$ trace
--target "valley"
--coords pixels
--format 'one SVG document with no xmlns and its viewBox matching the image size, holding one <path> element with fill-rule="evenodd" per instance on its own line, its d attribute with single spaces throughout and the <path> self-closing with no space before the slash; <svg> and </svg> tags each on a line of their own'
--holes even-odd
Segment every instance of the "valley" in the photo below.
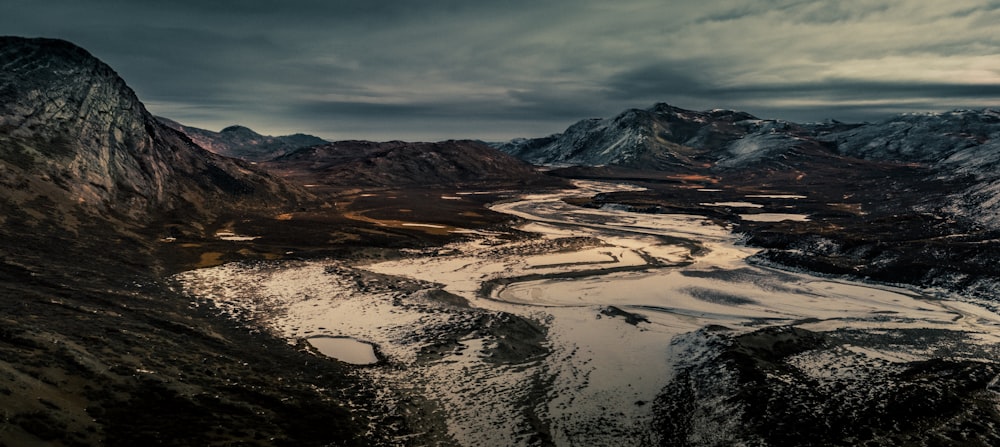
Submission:
<svg viewBox="0 0 1000 447">
<path fill-rule="evenodd" d="M 746 262 L 759 250 L 738 243 L 731 226 L 690 214 L 641 214 L 610 206 L 595 209 L 569 205 L 574 199 L 641 189 L 616 183 L 576 182 L 573 190 L 510 196 L 489 209 L 520 218 L 512 228 L 460 233 L 461 240 L 426 249 L 402 250 L 399 259 L 384 261 L 338 259 L 239 263 L 181 273 L 176 278 L 195 301 L 217 305 L 224 314 L 254 323 L 295 345 L 308 346 L 319 337 L 345 337 L 374 345 L 380 361 L 357 372 L 380 387 L 383 406 L 406 413 L 432 428 L 409 439 L 421 444 L 485 445 L 502 438 L 514 445 L 646 445 L 664 443 L 677 432 L 664 432 L 661 422 L 675 396 L 663 392 L 694 360 L 718 355 L 719 347 L 709 344 L 716 336 L 730 339 L 770 330 L 801 331 L 831 340 L 788 358 L 785 365 L 798 373 L 833 382 L 851 376 L 846 370 L 896 370 L 943 355 L 956 361 L 988 361 L 996 357 L 1000 317 L 986 303 L 940 291 L 862 283 L 777 269 Z M 732 412 L 732 424 L 756 402 L 740 402 L 738 388 L 716 397 L 728 403 L 689 402 L 703 409 L 688 418 Z M 693 429 L 682 442 L 691 445 L 725 427 L 727 439 L 755 439 L 719 421 L 691 420 Z M 886 333 L 933 332 L 934 338 L 884 339 Z M 848 400 L 862 397 L 868 388 L 860 387 L 837 398 Z M 725 362 L 698 365 L 725 376 Z M 417 410 L 413 399 L 427 399 Z M 857 419 L 859 433 L 868 424 Z M 903 388 L 906 379 L 892 384 Z"/>
<path fill-rule="evenodd" d="M 85 50 L 61 39 L 0 38 L 0 445 L 312 445 L 1000 445 L 1000 307 L 996 296 L 1000 283 L 1000 112 L 990 109 L 896 115 L 870 123 L 794 123 L 722 108 L 695 112 L 663 103 L 575 123 L 560 134 L 490 143 L 468 139 L 427 142 L 328 141 L 304 134 L 272 137 L 235 124 L 215 133 L 152 115 L 118 73 Z"/>
</svg>

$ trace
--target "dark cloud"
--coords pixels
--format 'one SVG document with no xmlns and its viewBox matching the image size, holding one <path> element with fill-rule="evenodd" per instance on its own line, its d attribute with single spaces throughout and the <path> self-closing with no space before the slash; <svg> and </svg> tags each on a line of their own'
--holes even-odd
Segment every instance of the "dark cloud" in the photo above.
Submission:
<svg viewBox="0 0 1000 447">
<path fill-rule="evenodd" d="M 968 84 L 946 83 L 870 81 L 838 79 L 834 80 L 802 84 L 785 84 L 763 85 L 719 89 L 717 93 L 741 97 L 742 99 L 765 98 L 780 96 L 786 98 L 809 98 L 847 101 L 866 100 L 896 100 L 908 98 L 922 99 L 928 103 L 936 99 L 944 100 L 953 99 L 976 99 L 1000 102 L 1000 84 Z"/>
<path fill-rule="evenodd" d="M 948 2 L 776 0 L 700 1 L 625 0 L 613 3 L 591 0 L 469 2 L 465 0 L 397 1 L 300 0 L 281 2 L 254 0 L 193 1 L 93 0 L 9 0 L 0 5 L 0 29 L 12 34 L 63 38 L 81 45 L 116 68 L 154 112 L 193 125 L 216 129 L 238 122 L 266 133 L 309 132 L 330 138 L 419 139 L 472 137 L 498 139 L 558 132 L 578 119 L 612 115 L 623 109 L 665 102 L 692 108 L 742 108 L 758 115 L 802 120 L 821 116 L 844 120 L 869 119 L 877 113 L 982 106 L 997 101 L 1000 70 L 993 24 L 1000 20 L 1000 1 L 957 0 Z"/>
<path fill-rule="evenodd" d="M 613 76 L 606 82 L 608 96 L 626 99 L 644 99 L 652 97 L 701 96 L 710 95 L 715 89 L 710 78 L 712 72 L 696 64 L 685 61 L 667 64 L 645 66 L 619 73 Z"/>
</svg>

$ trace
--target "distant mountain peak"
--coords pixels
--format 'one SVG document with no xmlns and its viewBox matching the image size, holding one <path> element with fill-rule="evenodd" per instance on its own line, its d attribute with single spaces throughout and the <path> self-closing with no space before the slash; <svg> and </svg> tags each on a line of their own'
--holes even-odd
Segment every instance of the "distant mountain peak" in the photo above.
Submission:
<svg viewBox="0 0 1000 447">
<path fill-rule="evenodd" d="M 644 169 L 671 169 L 702 165 L 711 158 L 710 153 L 719 153 L 734 141 L 760 130 L 762 121 L 749 113 L 722 109 L 701 112 L 685 109 L 661 102 L 644 109 L 636 108 L 628 109 L 611 118 L 582 120 L 570 126 L 564 133 L 540 139 L 521 139 L 498 145 L 499 149 L 536 164 L 611 165 Z"/>
<path fill-rule="evenodd" d="M 232 134 L 238 133 L 243 134 L 262 135 L 249 128 L 241 125 L 231 125 L 221 130 L 220 133 L 227 134 L 227 133 Z"/>
<path fill-rule="evenodd" d="M 284 136 L 273 136 L 263 135 L 247 127 L 240 125 L 231 125 L 218 132 L 187 126 L 170 119 L 159 117 L 162 123 L 185 134 L 201 147 L 211 152 L 228 157 L 242 159 L 249 161 L 266 161 L 292 152 L 301 148 L 325 144 L 328 142 L 315 136 L 300 133 Z"/>
</svg>

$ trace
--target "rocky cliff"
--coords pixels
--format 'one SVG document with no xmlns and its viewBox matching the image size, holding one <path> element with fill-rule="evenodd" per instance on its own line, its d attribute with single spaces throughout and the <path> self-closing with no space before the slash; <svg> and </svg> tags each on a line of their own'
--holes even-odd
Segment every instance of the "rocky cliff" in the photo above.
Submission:
<svg viewBox="0 0 1000 447">
<path fill-rule="evenodd" d="M 173 210 L 182 209 L 191 216 L 207 215 L 244 206 L 253 207 L 285 206 L 303 198 L 302 193 L 278 180 L 240 163 L 206 152 L 182 134 L 155 121 L 130 88 L 112 69 L 80 48 L 64 41 L 0 37 L 0 195 L 7 220 L 19 216 L 28 221 L 48 220 L 71 230 L 74 223 L 96 217 L 128 224 L 142 224 Z"/>
</svg>

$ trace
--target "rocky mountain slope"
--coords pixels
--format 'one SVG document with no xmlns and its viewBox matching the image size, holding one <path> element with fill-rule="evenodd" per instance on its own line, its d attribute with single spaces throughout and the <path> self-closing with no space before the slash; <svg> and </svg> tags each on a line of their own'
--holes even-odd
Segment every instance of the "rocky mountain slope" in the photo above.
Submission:
<svg viewBox="0 0 1000 447">
<path fill-rule="evenodd" d="M 862 125 L 849 129 L 817 135 L 819 140 L 831 142 L 841 154 L 860 158 L 924 164 L 931 167 L 936 177 L 964 185 L 951 194 L 949 212 L 969 218 L 986 227 L 1000 230 L 1000 142 L 1000 112 L 993 109 L 979 110 L 959 110 L 943 113 L 902 114 L 879 122 Z"/>
<path fill-rule="evenodd" d="M 296 149 L 328 143 L 321 138 L 305 134 L 296 134 L 284 136 L 270 136 L 262 135 L 244 126 L 235 125 L 227 127 L 218 132 L 187 126 L 164 117 L 157 117 L 158 121 L 167 126 L 183 133 L 200 146 L 214 153 L 228 157 L 251 161 L 265 161 L 292 152 Z"/>
<path fill-rule="evenodd" d="M 242 206 L 284 206 L 304 198 L 302 192 L 274 178 L 229 159 L 206 152 L 183 135 L 158 123 L 112 69 L 81 49 L 63 41 L 3 38 L 0 42 L 0 192 L 6 220 L 20 219 L 29 222 L 47 219 L 71 230 L 75 222 L 88 220 L 88 216 L 99 216 L 128 225 L 143 224 L 170 210 L 183 209 L 191 215 L 207 215 Z"/>
<path fill-rule="evenodd" d="M 646 109 L 629 109 L 612 118 L 583 120 L 569 127 L 564 133 L 537 139 L 519 139 L 497 145 L 498 149 L 535 164 L 558 165 L 611 165 L 639 169 L 672 170 L 686 170 L 716 163 L 726 166 L 735 166 L 766 158 L 772 158 L 795 148 L 819 146 L 818 142 L 810 138 L 811 129 L 789 122 L 759 119 L 747 113 L 729 110 L 691 111 L 660 103 Z"/>
<path fill-rule="evenodd" d="M 526 185 L 549 186 L 560 184 L 559 180 L 544 175 L 528 164 L 478 141 L 465 140 L 430 143 L 343 141 L 301 149 L 261 165 L 304 183 L 346 187 L 366 186 L 370 187 L 447 186 Z"/>
<path fill-rule="evenodd" d="M 269 216 L 313 200 L 302 190 L 245 164 L 207 152 L 181 133 L 157 123 L 116 72 L 82 49 L 64 41 L 2 37 L 0 47 L 0 445 L 321 445 L 337 438 L 345 445 L 367 444 L 364 408 L 347 408 L 342 404 L 352 398 L 367 402 L 363 385 L 347 377 L 343 367 L 288 347 L 286 343 L 215 315 L 210 308 L 195 305 L 160 279 L 165 266 L 159 253 L 170 245 L 168 227 L 197 235 L 212 230 L 214 221 L 225 216 Z"/>
</svg>

